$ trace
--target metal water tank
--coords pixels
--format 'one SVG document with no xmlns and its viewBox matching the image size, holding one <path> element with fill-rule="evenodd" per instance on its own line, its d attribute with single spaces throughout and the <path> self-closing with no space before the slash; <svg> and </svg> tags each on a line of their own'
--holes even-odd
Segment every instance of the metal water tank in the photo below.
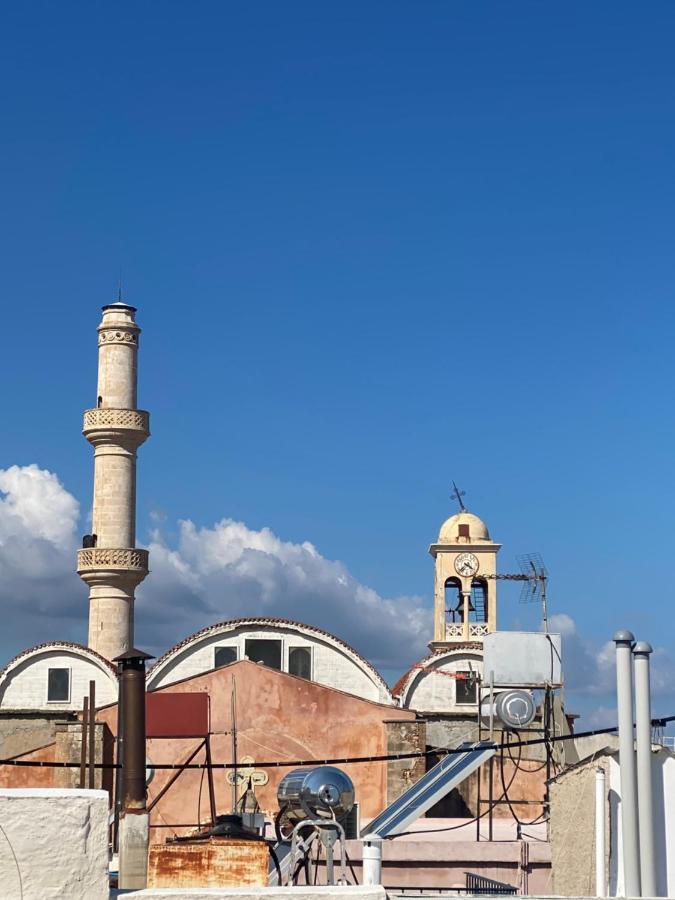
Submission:
<svg viewBox="0 0 675 900">
<path fill-rule="evenodd" d="M 292 821 L 322 818 L 341 818 L 350 812 L 354 804 L 354 786 L 349 776 L 340 769 L 330 766 L 320 766 L 311 768 L 300 768 L 293 770 L 285 775 L 278 786 L 277 795 L 280 808 L 285 808 L 286 818 Z"/>
<path fill-rule="evenodd" d="M 496 727 L 504 727 L 510 730 L 517 730 L 526 727 L 532 723 L 536 716 L 536 706 L 532 692 L 524 690 L 507 690 L 496 693 L 492 705 L 493 722 Z M 490 716 L 490 697 L 485 697 L 481 704 L 481 716 L 486 725 Z"/>
</svg>

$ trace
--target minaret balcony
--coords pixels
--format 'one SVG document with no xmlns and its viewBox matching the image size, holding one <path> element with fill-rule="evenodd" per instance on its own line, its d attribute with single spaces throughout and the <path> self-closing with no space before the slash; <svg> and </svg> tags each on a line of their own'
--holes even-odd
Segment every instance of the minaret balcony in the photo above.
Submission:
<svg viewBox="0 0 675 900">
<path fill-rule="evenodd" d="M 78 550 L 77 569 L 78 574 L 85 578 L 88 573 L 93 574 L 100 571 L 125 573 L 134 576 L 140 576 L 139 581 L 143 579 L 148 573 L 149 552 L 145 549 L 133 548 L 86 548 Z"/>
<path fill-rule="evenodd" d="M 95 443 L 118 439 L 138 446 L 144 442 L 149 435 L 149 412 L 143 410 L 101 407 L 84 411 L 83 434 L 91 443 Z"/>
</svg>

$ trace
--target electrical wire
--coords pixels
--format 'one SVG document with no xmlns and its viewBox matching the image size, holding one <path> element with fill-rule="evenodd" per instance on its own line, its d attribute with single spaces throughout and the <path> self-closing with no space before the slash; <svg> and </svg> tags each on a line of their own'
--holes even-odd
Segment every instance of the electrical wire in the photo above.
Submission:
<svg viewBox="0 0 675 900">
<path fill-rule="evenodd" d="M 475 823 L 491 812 L 500 801 L 506 796 L 503 792 L 496 800 L 493 800 L 492 804 L 485 810 L 472 818 L 457 825 L 436 829 L 428 829 L 405 832 L 392 836 L 388 839 L 394 839 L 400 837 L 432 833 L 443 833 L 461 829 Z M 508 785 L 509 790 L 512 785 L 515 778 L 515 770 Z"/>
<path fill-rule="evenodd" d="M 351 872 L 352 876 L 354 885 L 360 884 L 352 863 L 347 850 L 345 846 L 345 856 Z"/>
<path fill-rule="evenodd" d="M 414 751 L 401 753 L 363 756 L 359 757 L 319 758 L 290 761 L 282 760 L 256 761 L 257 768 L 294 768 L 304 766 L 352 764 L 383 762 L 398 760 L 424 758 L 439 752 L 446 756 L 466 753 L 468 748 L 456 747 L 437 750 Z M 603 728 L 545 738 L 541 738 L 512 742 L 511 747 L 543 745 L 549 742 L 553 744 L 592 736 L 616 733 L 619 726 L 612 726 Z M 80 768 L 80 762 L 14 759 L 0 759 L 0 766 L 34 767 L 43 768 Z M 182 764 L 174 763 L 153 763 L 154 770 L 181 770 L 218 769 L 229 770 L 240 766 L 230 762 L 224 763 L 211 762 Z M 675 721 L 675 715 L 660 717 L 651 720 L 652 727 L 664 727 L 667 723 Z M 94 769 L 118 769 L 123 767 L 117 763 L 94 763 Z"/>
<path fill-rule="evenodd" d="M 278 886 L 281 887 L 282 885 L 282 877 L 280 865 L 278 857 L 276 853 L 272 841 L 267 841 L 268 845 L 269 853 L 271 857 L 277 874 Z"/>
<path fill-rule="evenodd" d="M 201 802 L 203 783 L 206 769 L 202 769 L 201 774 L 198 793 L 197 814 L 197 819 L 198 827 L 201 828 Z"/>
<path fill-rule="evenodd" d="M 505 742 L 505 733 L 502 731 L 502 740 L 499 757 L 500 769 L 500 776 L 503 788 L 503 795 L 505 799 L 512 816 L 518 827 L 518 831 L 522 834 L 522 828 L 531 826 L 537 823 L 546 813 L 542 813 L 533 820 L 529 821 L 523 821 L 516 813 L 512 804 L 518 802 L 510 800 L 508 792 L 512 785 L 515 778 L 515 773 L 519 770 L 518 766 L 514 768 L 514 776 L 506 787 L 504 771 L 504 750 L 508 745 L 509 737 L 507 734 Z M 520 763 L 522 755 L 522 743 L 519 747 L 520 751 L 518 761 Z M 541 767 L 533 771 L 540 771 Z M 520 771 L 529 771 L 521 768 Z"/>
</svg>

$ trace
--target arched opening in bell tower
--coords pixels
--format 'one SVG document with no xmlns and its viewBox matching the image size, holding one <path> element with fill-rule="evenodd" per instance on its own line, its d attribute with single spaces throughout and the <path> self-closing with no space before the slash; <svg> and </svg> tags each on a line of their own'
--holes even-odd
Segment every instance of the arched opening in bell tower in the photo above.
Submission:
<svg viewBox="0 0 675 900">
<path fill-rule="evenodd" d="M 484 623 L 488 622 L 488 591 L 486 579 L 474 578 L 471 587 L 471 598 L 469 610 L 469 620 L 473 622 Z"/>
<path fill-rule="evenodd" d="M 461 584 L 460 579 L 453 577 L 449 577 L 445 583 L 445 599 L 446 621 L 452 623 L 463 623 L 463 602 Z"/>
</svg>

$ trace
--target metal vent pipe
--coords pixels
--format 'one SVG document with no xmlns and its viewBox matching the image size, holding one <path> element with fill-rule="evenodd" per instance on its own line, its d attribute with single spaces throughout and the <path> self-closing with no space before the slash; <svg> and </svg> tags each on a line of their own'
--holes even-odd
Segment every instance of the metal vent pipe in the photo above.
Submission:
<svg viewBox="0 0 675 900">
<path fill-rule="evenodd" d="M 654 848 L 654 824 L 653 801 L 651 719 L 650 678 L 650 655 L 653 649 L 647 642 L 639 641 L 633 648 L 635 680 L 638 809 L 640 844 L 640 865 L 642 896 L 657 897 L 656 872 L 656 862 Z"/>
<path fill-rule="evenodd" d="M 621 795 L 621 820 L 623 844 L 624 879 L 624 896 L 632 898 L 641 897 L 640 862 L 637 797 L 636 763 L 633 728 L 632 650 L 635 636 L 628 630 L 620 630 L 613 636 L 616 648 L 617 702 L 619 738 L 619 752 Z"/>
</svg>

